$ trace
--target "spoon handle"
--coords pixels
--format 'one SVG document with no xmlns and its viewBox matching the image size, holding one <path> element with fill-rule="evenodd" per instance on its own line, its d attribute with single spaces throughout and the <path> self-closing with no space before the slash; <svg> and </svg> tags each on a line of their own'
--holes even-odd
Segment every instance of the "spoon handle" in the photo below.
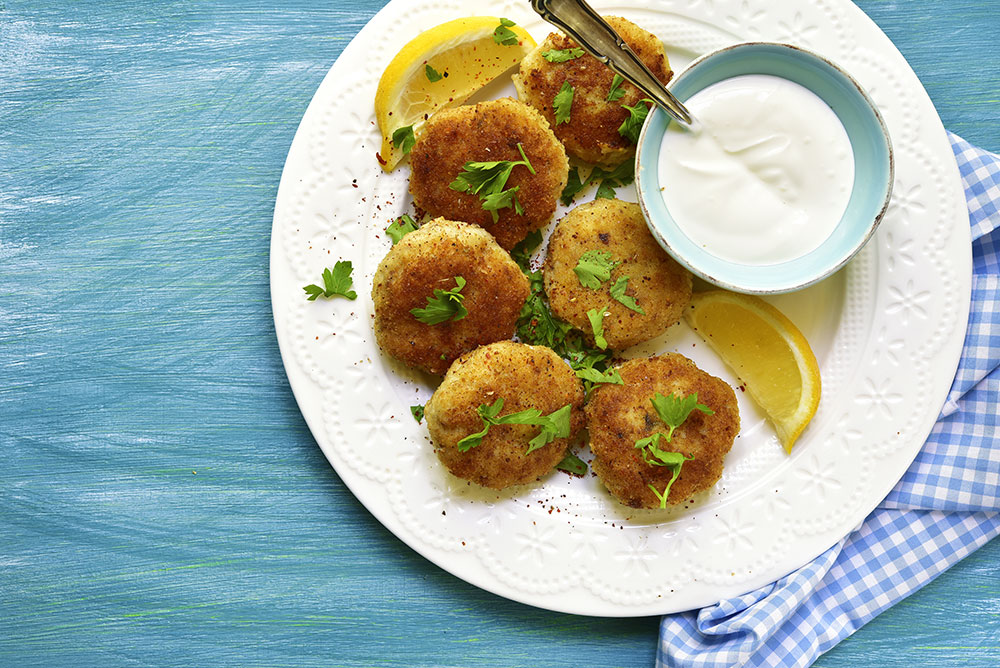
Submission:
<svg viewBox="0 0 1000 668">
<path fill-rule="evenodd" d="M 546 21 L 560 28 L 593 56 L 640 89 L 643 93 L 653 100 L 672 117 L 686 124 L 692 124 L 692 118 L 681 102 L 674 97 L 608 24 L 583 0 L 531 0 L 532 8 Z"/>
</svg>

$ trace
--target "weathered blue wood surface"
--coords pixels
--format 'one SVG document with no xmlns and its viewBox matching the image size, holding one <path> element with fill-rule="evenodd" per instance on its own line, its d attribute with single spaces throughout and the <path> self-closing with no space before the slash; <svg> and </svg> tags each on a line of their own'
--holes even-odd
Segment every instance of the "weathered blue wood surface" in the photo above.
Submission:
<svg viewBox="0 0 1000 668">
<path fill-rule="evenodd" d="M 268 243 L 276 186 L 295 127 L 325 71 L 383 0 L 315 2 L 139 0 L 98 3 L 0 0 L 0 666 L 644 666 L 653 661 L 657 619 L 605 620 L 550 613 L 507 601 L 467 585 L 422 559 L 380 526 L 351 495 L 325 461 L 301 419 L 278 357 L 268 298 Z M 893 39 L 921 77 L 948 127 L 987 149 L 1000 150 L 1000 4 L 995 0 L 860 2 Z M 818 660 L 818 666 L 1000 666 L 1000 543 L 994 542 Z"/>
</svg>

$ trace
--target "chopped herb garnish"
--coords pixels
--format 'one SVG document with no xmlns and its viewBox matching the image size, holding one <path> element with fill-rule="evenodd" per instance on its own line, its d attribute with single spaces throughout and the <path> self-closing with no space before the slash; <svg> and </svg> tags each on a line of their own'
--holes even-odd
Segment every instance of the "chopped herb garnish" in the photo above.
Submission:
<svg viewBox="0 0 1000 668">
<path fill-rule="evenodd" d="M 432 297 L 426 297 L 427 304 L 425 308 L 413 308 L 409 312 L 420 321 L 427 324 L 434 325 L 439 324 L 448 320 L 457 321 L 462 319 L 468 315 L 468 311 L 463 304 L 465 296 L 460 293 L 466 284 L 466 280 L 461 276 L 454 277 L 456 287 L 449 290 L 434 289 Z"/>
<path fill-rule="evenodd" d="M 572 453 L 567 453 L 565 457 L 556 465 L 557 469 L 562 470 L 574 475 L 581 476 L 585 475 L 588 471 L 588 467 L 586 463 L 578 457 Z"/>
<path fill-rule="evenodd" d="M 635 447 L 641 450 L 644 461 L 649 465 L 669 467 L 673 475 L 661 494 L 651 483 L 647 485 L 660 502 L 660 509 L 665 508 L 670 489 L 679 476 L 684 462 L 695 458 L 681 453 L 661 450 L 658 446 L 661 439 L 669 442 L 669 438 L 658 432 L 645 439 L 640 439 L 635 442 Z"/>
<path fill-rule="evenodd" d="M 583 56 L 585 52 L 582 48 L 571 48 L 569 49 L 554 50 L 543 51 L 541 54 L 543 58 L 552 63 L 560 63 L 575 59 Z"/>
<path fill-rule="evenodd" d="M 592 367 L 579 369 L 575 371 L 576 376 L 592 384 L 615 384 L 622 385 L 625 384 L 617 369 L 612 368 L 605 371 L 600 371 Z"/>
<path fill-rule="evenodd" d="M 607 180 L 602 180 L 595 195 L 595 198 L 616 199 L 616 194 L 615 187 Z"/>
<path fill-rule="evenodd" d="M 421 423 L 424 416 L 424 405 L 414 405 L 409 407 L 412 415 L 418 424 Z"/>
<path fill-rule="evenodd" d="M 659 417 L 669 428 L 666 438 L 667 442 L 671 441 L 674 430 L 682 424 L 695 409 L 707 415 L 714 415 L 714 411 L 707 406 L 698 402 L 697 391 L 683 398 L 676 394 L 671 394 L 668 398 L 658 393 L 650 400 Z"/>
<path fill-rule="evenodd" d="M 418 227 L 415 221 L 408 214 L 404 214 L 398 218 L 386 229 L 386 233 L 390 238 L 393 245 L 397 244 L 405 235 L 416 230 Z"/>
<path fill-rule="evenodd" d="M 482 438 L 488 433 L 490 426 L 504 424 L 536 425 L 541 427 L 539 434 L 530 440 L 525 456 L 558 438 L 567 438 L 570 432 L 571 403 L 547 415 L 542 415 L 540 410 L 533 408 L 499 417 L 499 413 L 503 407 L 504 401 L 501 396 L 491 405 L 481 405 L 476 409 L 483 422 L 483 429 L 460 440 L 457 445 L 460 452 L 464 452 L 481 444 Z"/>
<path fill-rule="evenodd" d="M 637 143 L 642 126 L 649 112 L 650 108 L 647 104 L 651 105 L 655 103 L 650 98 L 644 98 L 638 101 L 635 106 L 621 105 L 624 109 L 629 110 L 629 116 L 618 129 L 619 134 L 628 139 L 633 143 Z"/>
<path fill-rule="evenodd" d="M 587 311 L 587 317 L 590 322 L 595 342 L 598 348 L 602 350 L 607 350 L 608 344 L 604 336 L 603 320 L 606 314 L 606 307 L 598 309 L 592 309 Z"/>
<path fill-rule="evenodd" d="M 312 302 L 319 297 L 330 298 L 338 295 L 354 301 L 357 297 L 357 293 L 351 289 L 352 285 L 351 275 L 353 270 L 351 261 L 337 261 L 332 271 L 328 267 L 322 272 L 323 287 L 313 284 L 308 285 L 303 288 L 308 295 L 307 299 Z"/>
<path fill-rule="evenodd" d="M 516 197 L 519 186 L 503 191 L 514 167 L 524 165 L 532 174 L 536 173 L 524 152 L 522 145 L 518 142 L 517 147 L 523 159 L 519 161 L 507 161 L 465 162 L 462 171 L 449 186 L 452 190 L 480 195 L 483 209 L 490 211 L 494 222 L 498 221 L 497 209 L 513 207 L 519 215 L 523 215 L 523 208 Z"/>
<path fill-rule="evenodd" d="M 507 46 L 514 46 L 519 44 L 519 39 L 516 33 L 509 29 L 517 24 L 506 18 L 500 18 L 500 25 L 493 31 L 493 39 L 495 43 Z"/>
<path fill-rule="evenodd" d="M 553 108 L 555 112 L 555 124 L 570 123 L 570 113 L 574 95 L 574 91 L 573 87 L 568 81 L 564 81 L 559 92 L 555 95 L 553 103 Z"/>
<path fill-rule="evenodd" d="M 614 199 L 616 196 L 615 188 L 630 185 L 634 180 L 634 162 L 627 160 L 617 166 L 612 171 L 607 171 L 599 167 L 594 168 L 588 178 L 588 183 L 600 181 L 596 196 L 598 198 Z"/>
<path fill-rule="evenodd" d="M 584 188 L 585 184 L 580 178 L 578 167 L 573 166 L 569 171 L 567 184 L 560 197 L 561 203 L 565 206 L 569 206 L 577 194 Z"/>
<path fill-rule="evenodd" d="M 415 144 L 415 137 L 412 125 L 400 127 L 393 132 L 392 139 L 393 145 L 397 148 L 401 150 L 403 155 L 407 155 L 411 150 Z"/>
<path fill-rule="evenodd" d="M 625 91 L 620 88 L 621 84 L 624 82 L 624 78 L 620 75 L 616 73 L 613 78 L 612 83 L 605 101 L 612 102 L 616 101 L 624 96 Z"/>
<path fill-rule="evenodd" d="M 430 82 L 437 82 L 443 78 L 441 74 L 431 66 L 429 64 L 425 64 L 425 74 L 427 78 Z"/>
<path fill-rule="evenodd" d="M 530 272 L 530 259 L 532 254 L 540 245 L 542 241 L 542 235 L 540 230 L 533 230 L 521 241 L 514 246 L 511 251 L 511 256 L 521 269 L 525 273 Z"/>
<path fill-rule="evenodd" d="M 611 273 L 620 263 L 613 260 L 612 255 L 609 251 L 596 249 L 584 252 L 580 257 L 574 271 L 577 276 L 581 286 L 594 290 L 598 290 L 604 282 L 610 280 Z"/>
<path fill-rule="evenodd" d="M 644 311 L 637 303 L 634 297 L 625 294 L 629 278 L 628 276 L 620 276 L 610 288 L 611 297 L 628 308 L 640 314 L 645 315 Z"/>
</svg>

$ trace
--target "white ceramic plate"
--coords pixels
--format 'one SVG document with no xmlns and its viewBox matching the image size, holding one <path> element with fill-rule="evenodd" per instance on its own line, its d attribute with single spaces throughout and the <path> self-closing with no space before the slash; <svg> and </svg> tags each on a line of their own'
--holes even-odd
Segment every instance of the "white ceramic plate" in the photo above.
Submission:
<svg viewBox="0 0 1000 668">
<path fill-rule="evenodd" d="M 409 372 L 380 353 L 372 335 L 371 278 L 391 244 L 382 231 L 396 216 L 411 210 L 405 166 L 386 176 L 375 162 L 379 141 L 371 106 L 379 76 L 399 46 L 424 29 L 453 18 L 474 14 L 507 16 L 524 26 L 540 41 L 549 30 L 524 1 L 396 0 L 380 11 L 343 52 L 322 83 L 303 118 L 287 159 L 276 200 L 271 249 L 272 307 L 282 357 L 294 394 L 317 442 L 342 479 L 382 524 L 431 561 L 470 583 L 509 598 L 552 610 L 602 616 L 638 616 L 696 608 L 759 587 L 803 565 L 854 529 L 894 485 L 915 456 L 935 420 L 956 368 L 967 321 L 971 266 L 968 221 L 955 161 L 938 117 L 914 74 L 888 39 L 849 0 L 657 0 L 595 4 L 600 11 L 630 18 L 663 38 L 676 71 L 702 53 L 744 40 L 784 41 L 802 45 L 837 61 L 867 88 L 886 118 L 895 151 L 897 176 L 891 208 L 873 242 L 839 274 L 807 290 L 771 300 L 800 326 L 813 346 L 821 366 L 825 390 L 820 409 L 791 456 L 786 456 L 756 407 L 739 391 L 743 427 L 716 488 L 689 505 L 664 511 L 634 511 L 614 502 L 596 478 L 573 478 L 558 471 L 537 484 L 499 493 L 477 488 L 447 474 L 436 460 L 424 426 L 413 421 L 408 406 L 427 401 L 434 379 Z M 628 351 L 629 356 L 676 350 L 737 387 L 738 381 L 682 323 L 654 342 Z M 357 300 L 306 301 L 302 288 L 338 259 L 353 260 Z M 619 196 L 635 201 L 631 187 Z M 485 94 L 506 92 L 500 83 Z"/>
</svg>

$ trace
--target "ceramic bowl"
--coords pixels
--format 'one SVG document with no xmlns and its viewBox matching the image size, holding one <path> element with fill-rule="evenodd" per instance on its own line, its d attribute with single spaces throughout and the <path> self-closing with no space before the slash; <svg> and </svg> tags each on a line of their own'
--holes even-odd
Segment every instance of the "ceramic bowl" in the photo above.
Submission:
<svg viewBox="0 0 1000 668">
<path fill-rule="evenodd" d="M 650 112 L 639 137 L 636 158 L 636 181 L 640 205 L 652 234 L 668 253 L 695 274 L 720 287 L 739 292 L 758 294 L 784 293 L 800 289 L 826 278 L 845 265 L 873 235 L 888 206 L 893 180 L 893 153 L 885 123 L 871 99 L 856 81 L 842 69 L 816 54 L 791 45 L 759 42 L 735 45 L 709 54 L 693 62 L 671 85 L 671 92 L 683 102 L 704 88 L 735 76 L 757 74 L 778 76 L 802 85 L 824 100 L 836 114 L 846 131 L 853 150 L 855 173 L 850 199 L 844 214 L 832 233 L 819 247 L 789 261 L 766 265 L 748 265 L 721 259 L 686 236 L 671 216 L 660 192 L 658 168 L 662 138 L 672 120 L 658 106 Z"/>
</svg>

